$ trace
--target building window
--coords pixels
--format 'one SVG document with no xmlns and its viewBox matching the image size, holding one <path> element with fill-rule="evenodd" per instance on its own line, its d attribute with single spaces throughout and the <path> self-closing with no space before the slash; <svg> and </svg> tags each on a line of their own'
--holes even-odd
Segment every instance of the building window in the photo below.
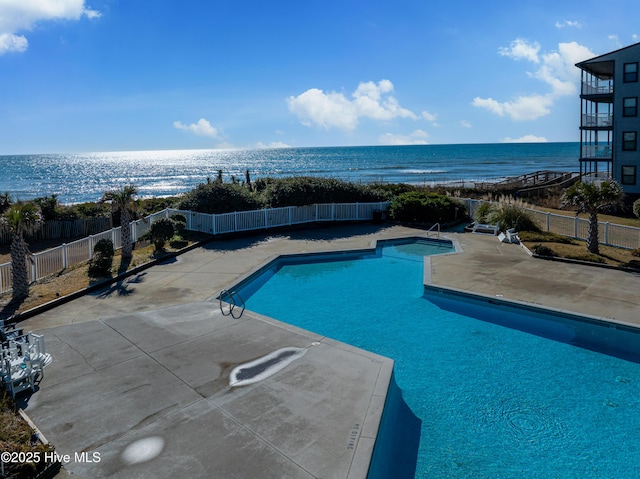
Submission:
<svg viewBox="0 0 640 479">
<path fill-rule="evenodd" d="M 636 166 L 622 166 L 622 185 L 636 185 Z"/>
<path fill-rule="evenodd" d="M 625 151 L 637 151 L 637 131 L 632 131 L 630 132 L 623 132 L 623 140 L 622 149 Z"/>
<path fill-rule="evenodd" d="M 633 117 L 637 116 L 637 97 L 627 97 L 623 99 L 623 117 Z"/>
<path fill-rule="evenodd" d="M 634 63 L 624 63 L 624 83 L 631 82 L 638 82 L 638 63 L 636 62 Z"/>
</svg>

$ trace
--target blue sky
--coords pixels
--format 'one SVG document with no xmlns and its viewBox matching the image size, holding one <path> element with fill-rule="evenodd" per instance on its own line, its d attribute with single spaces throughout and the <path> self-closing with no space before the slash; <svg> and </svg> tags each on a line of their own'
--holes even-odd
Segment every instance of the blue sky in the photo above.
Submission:
<svg viewBox="0 0 640 479">
<path fill-rule="evenodd" d="M 203 148 L 234 148 L 407 144 L 494 143 L 509 141 L 578 141 L 579 105 L 578 92 L 579 72 L 575 63 L 640 41 L 640 3 L 635 0 L 504 1 L 350 0 L 299 1 L 137 0 L 0 0 L 0 154 Z"/>
</svg>

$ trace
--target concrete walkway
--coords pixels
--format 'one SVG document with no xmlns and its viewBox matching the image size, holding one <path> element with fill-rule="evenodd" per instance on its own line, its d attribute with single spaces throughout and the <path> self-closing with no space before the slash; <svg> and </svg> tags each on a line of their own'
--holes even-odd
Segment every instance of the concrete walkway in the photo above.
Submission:
<svg viewBox="0 0 640 479">
<path fill-rule="evenodd" d="M 112 287 L 75 300 L 25 321 L 22 327 L 42 333 L 55 361 L 47 368 L 39 390 L 29 400 L 26 411 L 59 452 L 72 456 L 64 468 L 76 477 L 241 477 L 365 477 L 394 361 L 249 312 L 240 321 L 222 315 L 212 297 L 279 254 L 367 248 L 377 239 L 424 235 L 424 231 L 397 226 L 345 225 L 275 235 L 216 241 L 157 266 Z M 433 284 L 633 323 L 638 322 L 640 276 L 606 269 L 533 259 L 519 246 L 499 243 L 495 237 L 467 234 L 450 234 L 462 247 L 463 253 L 429 258 Z M 232 368 L 284 347 L 301 348 L 306 354 L 269 378 L 242 388 L 230 388 L 227 381 Z M 97 453 L 101 462 L 89 462 L 74 454 L 84 452 Z"/>
</svg>

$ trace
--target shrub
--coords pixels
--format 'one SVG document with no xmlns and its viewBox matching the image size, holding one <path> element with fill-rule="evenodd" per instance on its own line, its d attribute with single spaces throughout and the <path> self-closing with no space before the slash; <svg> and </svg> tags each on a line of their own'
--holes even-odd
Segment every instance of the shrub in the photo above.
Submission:
<svg viewBox="0 0 640 479">
<path fill-rule="evenodd" d="M 474 220 L 479 223 L 486 224 L 487 222 L 487 216 L 491 210 L 492 204 L 488 202 L 482 202 L 477 208 L 474 213 Z"/>
<path fill-rule="evenodd" d="M 465 214 L 465 208 L 463 204 L 453 198 L 433 193 L 429 193 L 418 191 L 413 191 L 406 193 L 402 193 L 392 201 L 390 208 L 390 216 L 397 221 L 403 221 L 429 223 L 448 222 L 453 221 Z"/>
<path fill-rule="evenodd" d="M 633 202 L 633 206 L 632 207 L 634 215 L 638 218 L 640 218 L 640 199 L 638 199 Z"/>
<path fill-rule="evenodd" d="M 181 214 L 174 214 L 170 216 L 170 219 L 173 223 L 174 227 L 175 235 L 182 238 L 186 229 L 186 217 Z"/>
<path fill-rule="evenodd" d="M 268 207 L 301 206 L 319 203 L 342 203 L 365 202 L 386 201 L 392 194 L 381 188 L 368 185 L 362 185 L 330 178 L 312 177 L 290 177 L 279 179 L 270 178 L 255 180 L 254 185 L 254 190 L 260 193 L 263 199 L 263 203 Z"/>
<path fill-rule="evenodd" d="M 203 213 L 214 214 L 226 213 L 236 211 L 242 211 L 258 209 L 262 207 L 261 201 L 249 191 L 241 186 L 236 184 L 227 184 L 219 182 L 200 183 L 195 189 L 190 191 L 185 194 L 177 205 L 178 209 L 194 211 Z"/>
<path fill-rule="evenodd" d="M 557 257 L 558 255 L 557 253 L 547 246 L 541 244 L 537 244 L 533 246 L 532 250 L 536 255 L 553 257 Z"/>
<path fill-rule="evenodd" d="M 114 255 L 114 249 L 113 242 L 108 239 L 100 239 L 95 245 L 93 251 L 93 257 L 89 265 L 88 274 L 92 277 L 98 277 L 107 276 L 110 274 Z"/>
<path fill-rule="evenodd" d="M 168 218 L 160 218 L 152 223 L 149 233 L 150 239 L 154 246 L 154 250 L 157 252 L 163 249 L 167 241 L 168 241 L 175 235 L 174 222 Z"/>
<path fill-rule="evenodd" d="M 504 231 L 512 228 L 519 232 L 522 231 L 530 231 L 539 232 L 540 228 L 534 220 L 529 212 L 519 207 L 508 204 L 497 204 L 492 206 L 486 217 L 487 223 L 495 224 L 499 224 L 500 229 Z"/>
<path fill-rule="evenodd" d="M 631 260 L 625 265 L 626 267 L 636 269 L 640 269 L 640 260 Z"/>
</svg>

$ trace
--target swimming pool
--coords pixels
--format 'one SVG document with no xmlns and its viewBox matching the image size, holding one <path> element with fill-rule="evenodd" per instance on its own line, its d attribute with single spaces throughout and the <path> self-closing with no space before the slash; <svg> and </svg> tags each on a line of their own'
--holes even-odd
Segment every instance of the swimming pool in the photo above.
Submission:
<svg viewBox="0 0 640 479">
<path fill-rule="evenodd" d="M 440 253 L 444 250 L 433 242 L 411 242 L 383 244 L 377 251 L 295 256 L 277 260 L 235 288 L 245 297 L 248 309 L 395 359 L 394 377 L 410 410 L 420 421 L 420 437 L 415 468 L 403 468 L 418 477 L 441 478 L 638 478 L 637 454 L 640 449 L 640 365 L 638 361 L 639 335 L 635 329 L 609 325 L 590 319 L 433 288 L 423 286 L 423 255 Z"/>
</svg>

